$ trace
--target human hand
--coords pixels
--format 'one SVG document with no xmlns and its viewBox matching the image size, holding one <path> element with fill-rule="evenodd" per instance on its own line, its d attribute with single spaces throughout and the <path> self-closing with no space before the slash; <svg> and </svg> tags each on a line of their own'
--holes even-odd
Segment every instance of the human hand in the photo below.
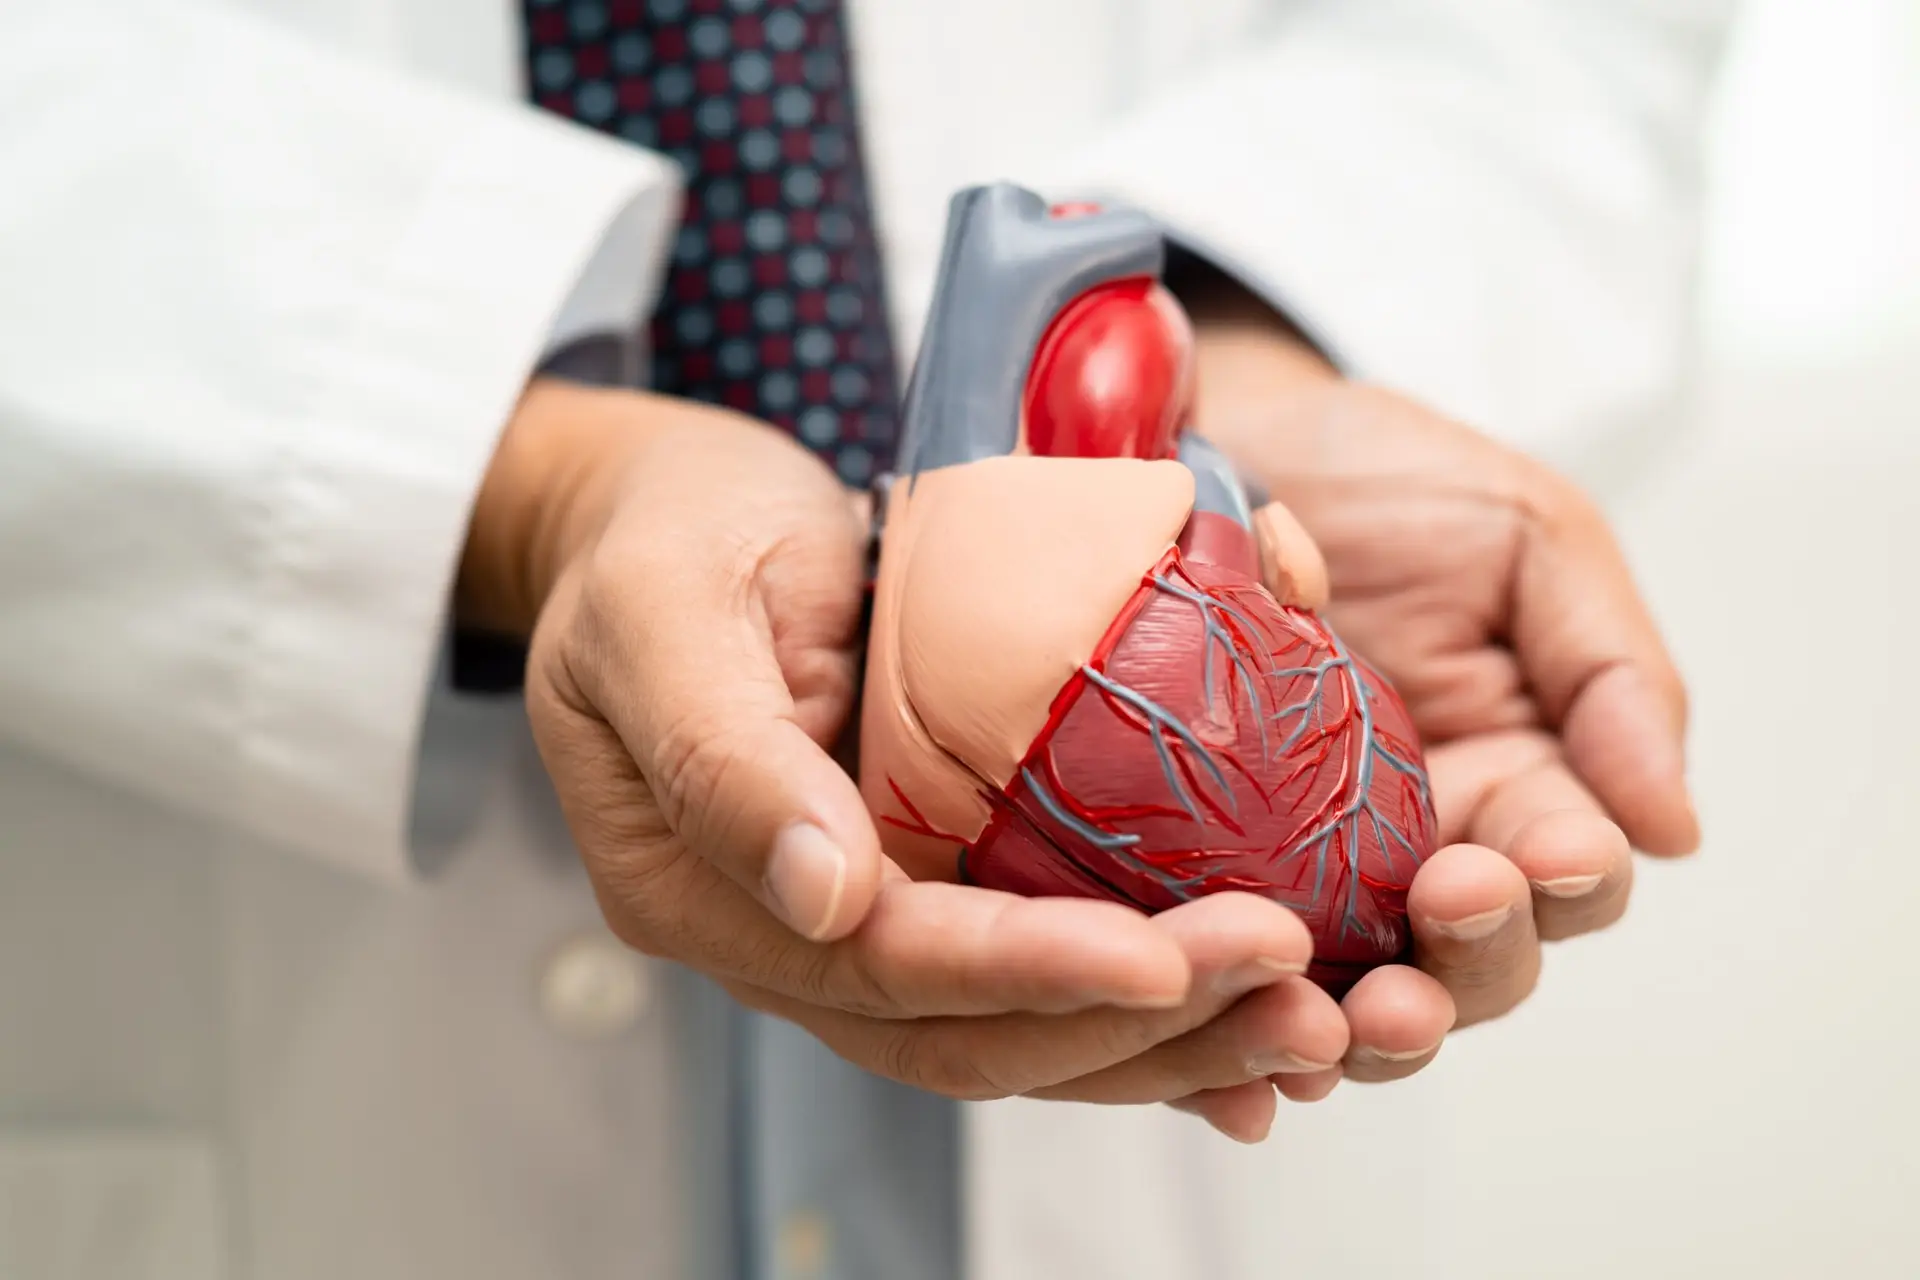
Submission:
<svg viewBox="0 0 1920 1280">
<path fill-rule="evenodd" d="M 886 861 L 858 788 L 829 754 L 853 702 L 866 527 L 830 472 L 783 435 L 732 413 L 650 396 L 541 382 L 528 392 L 481 492 L 462 572 L 461 609 L 469 624 L 532 634 L 526 697 L 535 734 L 610 927 L 632 947 L 707 972 L 747 1004 L 797 1022 L 858 1066 L 932 1091 L 967 1099 L 1014 1094 L 1118 1103 L 1164 1101 L 1340 1060 L 1347 1048 L 1346 1020 L 1299 975 L 1310 956 L 1307 929 L 1284 907 L 1242 894 L 1221 895 L 1148 919 L 1115 903 L 1028 899 L 949 883 L 913 883 Z M 1262 1136 L 1273 1115 L 1273 1090 L 1262 1083 L 1263 1099 L 1221 1108 L 1215 1122 L 1241 1139 Z"/>
<path fill-rule="evenodd" d="M 1429 1063 L 1448 1029 L 1504 1014 L 1529 994 L 1538 976 L 1541 943 L 1605 928 L 1625 911 L 1632 877 L 1630 845 L 1659 856 L 1690 853 L 1700 838 L 1683 770 L 1686 695 L 1601 512 L 1572 484 L 1536 462 L 1385 390 L 1347 383 L 1249 300 L 1219 300 L 1200 310 L 1200 429 L 1291 511 L 1322 549 L 1333 582 L 1327 621 L 1395 683 L 1425 740 L 1443 846 L 1417 875 L 1408 900 L 1416 941 L 1415 964 L 1372 972 L 1345 999 L 1352 1045 L 1341 1069 L 1275 1079 L 1284 1094 L 1303 1099 L 1324 1096 L 1341 1077 L 1372 1081 L 1403 1077 Z M 1205 1096 L 1188 1104 L 1202 1111 L 1222 1103 Z"/>
</svg>

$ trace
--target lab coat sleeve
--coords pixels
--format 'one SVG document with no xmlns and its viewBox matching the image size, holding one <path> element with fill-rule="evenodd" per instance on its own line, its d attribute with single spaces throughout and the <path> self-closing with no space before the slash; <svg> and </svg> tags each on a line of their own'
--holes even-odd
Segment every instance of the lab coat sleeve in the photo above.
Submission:
<svg viewBox="0 0 1920 1280">
<path fill-rule="evenodd" d="M 412 873 L 406 838 L 416 742 L 471 503 L 500 431 L 541 351 L 569 326 L 639 319 L 650 305 L 678 204 L 678 183 L 668 162 L 515 105 L 468 98 L 341 57 L 216 4 L 96 0 L 88 4 L 0 4 L 0 631 L 0 735 L 106 782 L 345 867 L 396 880 Z"/>
<path fill-rule="evenodd" d="M 1357 376 L 1387 383 L 1552 460 L 1572 465 L 1594 444 L 1669 405 L 1687 357 L 1701 192 L 1701 134 L 1711 81 L 1736 7 L 1730 0 L 1319 0 L 1287 6 L 1267 36 L 1205 81 L 1159 97 L 1069 165 L 1062 189 L 1132 201 L 1159 215 L 1185 240 L 1285 308 Z"/>
</svg>

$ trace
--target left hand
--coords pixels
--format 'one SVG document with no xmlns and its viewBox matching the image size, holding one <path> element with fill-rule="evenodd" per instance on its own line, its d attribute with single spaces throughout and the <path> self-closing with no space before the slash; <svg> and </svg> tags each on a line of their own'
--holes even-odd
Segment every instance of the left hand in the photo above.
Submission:
<svg viewBox="0 0 1920 1280">
<path fill-rule="evenodd" d="M 1344 381 L 1266 313 L 1233 306 L 1196 313 L 1201 347 L 1198 428 L 1294 513 L 1325 554 L 1334 593 L 1327 621 L 1396 684 L 1425 740 L 1443 846 L 1418 873 L 1408 898 L 1415 939 L 1414 964 L 1371 972 L 1344 1000 L 1352 1045 L 1339 1068 L 1272 1078 L 1284 1095 L 1302 1101 L 1324 1097 L 1342 1077 L 1369 1082 L 1401 1078 L 1427 1065 L 1449 1029 L 1505 1014 L 1533 990 L 1542 942 L 1603 929 L 1624 913 L 1632 877 L 1630 845 L 1659 856 L 1691 853 L 1700 837 L 1684 776 L 1685 691 L 1601 512 L 1573 484 L 1532 460 L 1390 392 Z M 1189 1098 L 1179 1105 L 1218 1123 L 1271 1103 L 1258 1083 Z"/>
</svg>

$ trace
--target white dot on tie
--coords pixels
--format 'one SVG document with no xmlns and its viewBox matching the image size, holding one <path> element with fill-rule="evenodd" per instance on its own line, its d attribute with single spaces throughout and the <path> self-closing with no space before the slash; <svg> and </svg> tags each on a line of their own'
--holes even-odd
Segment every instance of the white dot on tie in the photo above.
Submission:
<svg viewBox="0 0 1920 1280">
<path fill-rule="evenodd" d="M 661 102 L 669 106 L 682 105 L 690 99 L 695 87 L 693 74 L 686 66 L 676 64 L 662 69 L 654 78 L 655 90 Z"/>
<path fill-rule="evenodd" d="M 749 216 L 746 226 L 746 235 L 748 242 L 754 249 L 764 252 L 776 252 L 784 243 L 786 228 L 785 219 L 774 210 L 762 209 Z"/>
<path fill-rule="evenodd" d="M 771 62 L 765 55 L 755 51 L 743 51 L 734 56 L 731 63 L 731 75 L 736 88 L 745 93 L 754 94 L 763 92 L 771 86 L 773 75 Z"/>
<path fill-rule="evenodd" d="M 796 340 L 795 353 L 801 364 L 813 366 L 825 365 L 833 358 L 835 343 L 830 331 L 816 327 L 803 329 Z"/>
<path fill-rule="evenodd" d="M 576 109 L 582 119 L 591 122 L 602 122 L 612 115 L 616 102 L 615 92 L 610 84 L 604 81 L 595 80 L 584 83 L 577 90 L 575 96 Z"/>
<path fill-rule="evenodd" d="M 721 345 L 718 352 L 717 361 L 721 372 L 730 377 L 741 378 L 751 374 L 757 363 L 757 352 L 754 343 L 740 339 L 731 339 Z"/>
<path fill-rule="evenodd" d="M 817 247 L 807 246 L 796 250 L 792 256 L 790 266 L 795 282 L 804 287 L 816 287 L 826 282 L 830 271 L 829 257 Z"/>
<path fill-rule="evenodd" d="M 718 58 L 726 53 L 732 41 L 726 21 L 716 18 L 704 18 L 691 25 L 687 41 L 696 55 L 708 58 Z"/>
<path fill-rule="evenodd" d="M 708 340 L 714 334 L 715 320 L 710 311 L 700 307 L 688 307 L 680 312 L 674 324 L 679 336 L 687 344 L 698 345 Z"/>
<path fill-rule="evenodd" d="M 771 291 L 763 294 L 754 300 L 753 311 L 755 319 L 762 328 L 775 331 L 784 329 L 792 324 L 794 316 L 794 305 L 790 296 L 781 291 Z"/>
<path fill-rule="evenodd" d="M 552 91 L 562 88 L 571 80 L 574 73 L 574 65 L 571 53 L 567 50 L 558 48 L 548 48 L 542 50 L 534 60 L 535 77 L 541 86 Z"/>
<path fill-rule="evenodd" d="M 834 399 L 841 404 L 850 407 L 856 406 L 864 400 L 871 385 L 866 374 L 859 369 L 851 366 L 842 366 L 833 372 L 830 385 Z"/>
<path fill-rule="evenodd" d="M 623 32 L 612 42 L 611 55 L 615 68 L 623 73 L 632 74 L 642 71 L 650 60 L 650 48 L 644 35 L 638 32 Z"/>
<path fill-rule="evenodd" d="M 784 52 L 798 49 L 805 40 L 805 19 L 791 10 L 782 10 L 768 16 L 764 25 L 765 34 L 768 44 L 775 49 Z"/>
<path fill-rule="evenodd" d="M 834 410 L 821 406 L 813 406 L 801 414 L 798 425 L 800 434 L 805 441 L 817 447 L 823 447 L 836 441 L 840 434 L 839 416 Z"/>
<path fill-rule="evenodd" d="M 793 374 L 784 370 L 777 370 L 764 376 L 759 385 L 759 394 L 766 407 L 775 411 L 783 411 L 792 407 L 798 397 L 798 383 Z"/>
<path fill-rule="evenodd" d="M 744 165 L 751 169 L 761 170 L 773 166 L 780 158 L 780 144 L 774 134 L 764 129 L 754 129 L 746 133 L 740 140 L 740 156 Z"/>
<path fill-rule="evenodd" d="M 808 123 L 812 118 L 814 107 L 813 96 L 808 90 L 795 84 L 781 88 L 775 95 L 773 105 L 776 118 L 789 127 L 799 127 Z"/>
<path fill-rule="evenodd" d="M 822 181 L 817 171 L 810 167 L 800 166 L 789 171 L 783 178 L 783 192 L 789 201 L 796 206 L 807 207 L 818 202 L 822 193 Z"/>
<path fill-rule="evenodd" d="M 751 285 L 751 272 L 747 263 L 741 258 L 725 258 L 715 263 L 712 269 L 711 278 L 715 292 L 726 297 L 738 297 L 745 293 Z"/>
<path fill-rule="evenodd" d="M 696 112 L 696 122 L 701 131 L 711 137 L 721 137 L 732 130 L 735 117 L 735 110 L 732 103 L 724 98 L 709 98 L 701 103 Z"/>
<path fill-rule="evenodd" d="M 851 485 L 865 484 L 871 477 L 873 465 L 872 455 L 860 446 L 850 445 L 840 450 L 837 461 L 837 470 L 842 480 Z"/>
<path fill-rule="evenodd" d="M 584 39 L 594 39 L 604 32 L 608 17 L 606 7 L 597 0 L 582 0 L 571 7 L 569 15 L 572 28 L 577 35 Z"/>
</svg>

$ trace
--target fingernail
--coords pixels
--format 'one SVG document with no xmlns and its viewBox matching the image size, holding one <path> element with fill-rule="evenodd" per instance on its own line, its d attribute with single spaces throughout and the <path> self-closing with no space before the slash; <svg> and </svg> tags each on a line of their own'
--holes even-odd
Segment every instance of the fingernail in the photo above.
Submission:
<svg viewBox="0 0 1920 1280">
<path fill-rule="evenodd" d="M 823 937 L 833 925 L 844 891 L 849 865 L 844 851 L 822 829 L 810 823 L 800 822 L 786 827 L 775 839 L 762 883 L 769 903 L 791 927 L 811 941 Z"/>
<path fill-rule="evenodd" d="M 1604 874 L 1591 874 L 1532 881 L 1533 887 L 1538 891 L 1553 898 L 1568 899 L 1579 897 L 1592 892 L 1605 878 Z"/>
<path fill-rule="evenodd" d="M 1249 1059 L 1247 1066 L 1249 1074 L 1256 1078 L 1278 1074 L 1301 1074 L 1328 1070 L 1338 1064 L 1333 1062 L 1316 1062 L 1289 1052 L 1275 1055 L 1256 1055 Z"/>
<path fill-rule="evenodd" d="M 1272 1119 L 1240 1127 L 1212 1118 L 1191 1099 L 1176 1099 L 1165 1104 L 1173 1109 L 1201 1119 L 1218 1132 L 1238 1142 L 1248 1145 L 1255 1145 L 1265 1140 L 1271 1129 Z"/>
<path fill-rule="evenodd" d="M 1286 977 L 1304 973 L 1305 965 L 1270 957 L 1258 957 L 1253 960 L 1222 972 L 1213 979 L 1213 988 L 1217 994 L 1230 997 L 1238 996 L 1275 983 Z"/>
<path fill-rule="evenodd" d="M 1429 927 L 1442 935 L 1460 941 L 1478 941 L 1492 936 L 1506 923 L 1513 913 L 1513 904 L 1509 903 L 1493 910 L 1449 921 L 1435 919 L 1429 920 Z"/>
<path fill-rule="evenodd" d="M 1360 1063 L 1371 1061 L 1398 1064 L 1418 1060 L 1435 1052 L 1440 1046 L 1436 1043 L 1421 1048 L 1401 1051 L 1392 1051 L 1366 1046 L 1357 1047 L 1351 1051 L 1350 1058 Z"/>
<path fill-rule="evenodd" d="M 1264 1141 L 1270 1132 L 1272 1124 L 1270 1119 L 1251 1125 L 1236 1125 L 1218 1121 L 1209 1121 L 1217 1131 L 1237 1142 L 1247 1145 L 1256 1145 Z"/>
</svg>

